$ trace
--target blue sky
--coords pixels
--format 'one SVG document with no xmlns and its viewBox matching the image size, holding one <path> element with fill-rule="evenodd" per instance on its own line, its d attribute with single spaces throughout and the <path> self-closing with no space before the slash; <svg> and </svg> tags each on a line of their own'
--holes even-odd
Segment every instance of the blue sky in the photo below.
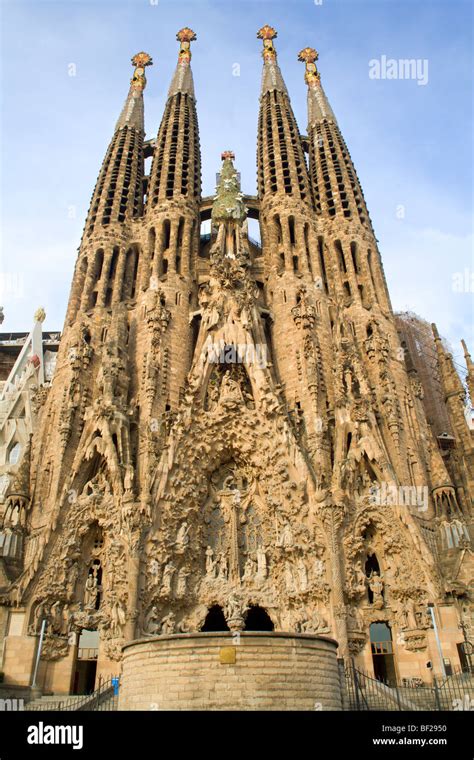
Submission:
<svg viewBox="0 0 474 760">
<path fill-rule="evenodd" d="M 1 68 L 2 90 L 1 223 L 0 300 L 5 310 L 4 331 L 29 329 L 36 306 L 43 305 L 47 311 L 46 329 L 62 329 L 73 268 L 87 210 L 100 165 L 128 89 L 132 55 L 143 49 L 153 56 L 154 66 L 148 69 L 145 102 L 147 138 L 156 135 L 177 56 L 176 30 L 187 24 L 199 35 L 193 46 L 193 64 L 203 160 L 203 194 L 212 194 L 223 148 L 234 150 L 244 192 L 256 193 L 256 135 L 261 67 L 261 42 L 256 39 L 257 28 L 268 22 L 279 31 L 275 46 L 301 132 L 306 134 L 306 90 L 303 65 L 296 60 L 298 51 L 309 44 L 319 50 L 322 81 L 358 171 L 379 243 L 394 309 L 410 309 L 437 325 L 460 358 L 459 338 L 466 338 L 474 354 L 472 290 L 454 291 L 452 274 L 474 270 L 472 255 L 472 76 L 473 64 L 472 5 L 470 0 L 439 1 L 357 0 L 233 0 L 106 0 L 57 2 L 53 0 L 0 0 L 2 41 Z M 383 55 L 395 59 L 414 58 L 428 61 L 428 82 L 424 87 L 413 80 L 370 79 L 368 62 Z M 74 63 L 77 75 L 68 75 Z"/>
</svg>

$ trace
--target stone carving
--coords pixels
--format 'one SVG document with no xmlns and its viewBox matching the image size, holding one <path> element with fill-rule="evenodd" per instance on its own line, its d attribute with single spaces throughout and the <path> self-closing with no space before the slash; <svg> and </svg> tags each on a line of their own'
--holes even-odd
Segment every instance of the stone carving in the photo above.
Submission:
<svg viewBox="0 0 474 760">
<path fill-rule="evenodd" d="M 255 573 L 255 562 L 252 556 L 248 555 L 245 563 L 244 572 L 241 580 L 253 580 Z"/>
<path fill-rule="evenodd" d="M 422 651 L 426 649 L 427 645 L 427 641 L 426 636 L 424 632 L 418 631 L 413 632 L 405 632 L 404 637 L 404 647 L 409 651 Z"/>
<path fill-rule="evenodd" d="M 308 577 L 307 568 L 303 557 L 299 557 L 297 561 L 297 570 L 299 583 L 299 587 L 302 592 L 306 591 L 308 586 Z"/>
<path fill-rule="evenodd" d="M 285 578 L 286 590 L 290 595 L 296 593 L 296 586 L 295 579 L 291 562 L 288 559 L 285 563 Z"/>
<path fill-rule="evenodd" d="M 175 630 L 176 624 L 175 616 L 173 612 L 169 612 L 161 621 L 161 635 L 168 635 L 173 634 Z"/>
<path fill-rule="evenodd" d="M 220 552 L 217 559 L 217 565 L 218 577 L 221 579 L 226 580 L 228 575 L 228 565 L 227 558 L 224 552 Z"/>
<path fill-rule="evenodd" d="M 329 630 L 329 626 L 327 622 L 321 615 L 317 610 L 313 610 L 310 617 L 300 622 L 299 626 L 299 630 L 303 633 L 327 633 Z"/>
<path fill-rule="evenodd" d="M 224 608 L 224 613 L 228 626 L 231 631 L 239 631 L 243 630 L 245 624 L 244 617 L 245 607 L 241 599 L 237 595 L 236 593 L 231 593 Z"/>
<path fill-rule="evenodd" d="M 84 607 L 87 609 L 94 609 L 96 606 L 100 589 L 98 581 L 98 568 L 95 564 L 87 576 L 84 592 Z"/>
<path fill-rule="evenodd" d="M 318 581 L 322 580 L 326 574 L 326 566 L 324 560 L 320 558 L 316 558 L 314 561 L 313 570 L 314 580 Z"/>
<path fill-rule="evenodd" d="M 291 312 L 296 325 L 299 327 L 301 326 L 305 329 L 309 329 L 314 326 L 316 318 L 316 307 L 309 302 L 307 290 L 306 286 L 302 286 L 299 290 L 296 296 L 297 306 L 292 308 Z"/>
<path fill-rule="evenodd" d="M 216 570 L 216 561 L 214 558 L 214 553 L 211 547 L 207 545 L 206 552 L 206 576 L 209 578 L 214 578 Z"/>
<path fill-rule="evenodd" d="M 277 541 L 277 546 L 287 549 L 293 547 L 293 535 L 291 527 L 287 521 L 283 527 L 281 531 L 280 535 Z"/>
<path fill-rule="evenodd" d="M 372 573 L 368 580 L 368 585 L 373 595 L 373 599 L 372 603 L 375 609 L 382 609 L 384 605 L 384 600 L 383 596 L 384 584 L 378 573 L 372 571 Z"/>
<path fill-rule="evenodd" d="M 190 574 L 190 571 L 183 567 L 178 572 L 177 580 L 176 593 L 177 598 L 181 598 L 186 595 L 187 587 L 187 580 Z"/>
<path fill-rule="evenodd" d="M 188 526 L 187 522 L 183 521 L 178 531 L 176 539 L 176 544 L 180 551 L 184 551 L 188 545 L 190 540 L 189 535 L 190 526 Z"/>
<path fill-rule="evenodd" d="M 364 621 L 359 608 L 349 607 L 347 609 L 347 623 L 349 631 L 357 631 L 362 632 L 364 629 Z"/>
<path fill-rule="evenodd" d="M 291 193 L 268 193 L 268 166 L 261 167 L 259 195 L 262 247 L 249 240 L 245 202 L 231 152 L 226 151 L 213 207 L 210 241 L 199 239 L 199 202 L 183 192 L 161 200 L 155 222 L 142 227 L 141 170 L 129 169 L 140 185 L 122 194 L 135 235 L 133 247 L 117 219 L 104 225 L 104 208 L 96 206 L 81 247 L 54 385 L 38 387 L 39 356 L 31 356 L 26 377 L 36 421 L 31 450 L 23 463 L 5 465 L 2 550 L 21 533 L 16 557 L 5 556 L 4 603 L 29 609 L 29 634 L 37 636 L 46 619 L 45 658 L 68 656 L 67 634 L 89 627 L 99 631 L 106 655 L 118 661 L 121 647 L 132 635 L 161 636 L 200 631 L 209 608 L 221 606 L 231 631 L 243 631 L 249 607 L 265 610 L 278 630 L 335 636 L 341 657 L 358 656 L 367 642 L 370 622 L 394 622 L 411 652 L 424 652 L 429 628 L 425 602 L 458 595 L 469 604 L 470 555 L 464 530 L 453 556 L 436 544 L 436 529 L 462 530 L 447 512 L 458 507 L 469 524 L 468 464 L 473 455 L 458 384 L 448 355 L 436 340 L 440 395 L 450 435 L 435 443 L 423 406 L 432 394 L 424 376 L 396 354 L 400 343 L 388 301 L 373 233 L 359 192 L 357 205 L 346 187 L 350 221 L 340 220 L 341 208 L 336 204 L 331 235 L 318 236 L 313 219 Z M 422 520 L 410 509 L 373 501 L 384 483 L 403 488 L 425 483 L 449 526 L 427 511 Z M 123 119 L 135 122 L 148 56 L 139 54 Z M 266 26 L 260 35 L 264 41 L 265 77 L 286 98 L 275 62 L 274 30 Z M 303 54 L 313 116 L 325 103 L 312 49 Z M 172 89 L 189 88 L 190 29 L 180 34 L 180 68 Z M 303 159 L 287 180 L 312 197 Z M 191 139 L 187 161 L 190 187 L 197 161 L 197 140 Z M 329 118 L 323 136 L 340 152 L 336 122 Z M 308 142 L 314 148 L 318 143 L 313 119 Z M 324 197 L 317 212 L 324 229 L 326 211 Z M 193 98 L 186 99 L 189 118 L 193 122 Z M 272 124 L 280 123 L 271 100 Z M 188 172 L 176 171 L 185 186 Z"/>
<path fill-rule="evenodd" d="M 174 564 L 170 561 L 165 565 L 163 573 L 161 590 L 160 594 L 164 597 L 169 597 L 172 593 L 172 584 L 174 575 L 176 568 Z"/>
<path fill-rule="evenodd" d="M 153 605 L 148 611 L 145 617 L 143 628 L 143 633 L 146 635 L 157 635 L 161 628 L 161 621 L 159 613 L 157 606 Z"/>
<path fill-rule="evenodd" d="M 119 600 L 114 600 L 111 606 L 110 621 L 110 629 L 113 636 L 118 638 L 122 636 L 126 620 L 126 612 L 124 604 Z"/>
<path fill-rule="evenodd" d="M 46 635 L 43 640 L 42 653 L 42 658 L 49 661 L 56 661 L 66 656 L 69 651 L 69 643 L 67 637 L 52 635 Z"/>
<path fill-rule="evenodd" d="M 257 578 L 263 580 L 267 577 L 267 560 L 265 551 L 261 546 L 257 550 Z"/>
</svg>

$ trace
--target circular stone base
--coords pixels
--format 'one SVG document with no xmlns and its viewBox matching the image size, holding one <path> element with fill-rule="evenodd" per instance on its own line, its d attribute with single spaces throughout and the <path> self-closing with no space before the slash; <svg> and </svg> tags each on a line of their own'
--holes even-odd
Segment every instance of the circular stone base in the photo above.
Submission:
<svg viewBox="0 0 474 760">
<path fill-rule="evenodd" d="M 180 634 L 142 639 L 131 642 L 124 647 L 123 666 L 118 710 L 341 710 L 341 693 L 336 651 L 337 644 L 333 639 L 305 634 L 244 632 L 239 634 L 225 633 Z"/>
</svg>

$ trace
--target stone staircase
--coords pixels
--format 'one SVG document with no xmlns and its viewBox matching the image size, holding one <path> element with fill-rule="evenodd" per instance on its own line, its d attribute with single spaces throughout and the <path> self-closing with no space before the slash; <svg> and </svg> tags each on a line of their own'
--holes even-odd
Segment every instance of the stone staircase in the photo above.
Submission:
<svg viewBox="0 0 474 760">
<path fill-rule="evenodd" d="M 436 683 L 436 689 L 434 684 L 418 687 L 403 685 L 391 687 L 359 671 L 355 681 L 353 672 L 346 671 L 346 677 L 343 683 L 343 709 L 348 710 L 379 711 L 445 711 L 468 710 L 474 709 L 474 675 L 466 673 L 453 674 L 442 680 L 438 679 Z"/>
<path fill-rule="evenodd" d="M 109 679 L 100 685 L 98 689 L 91 693 L 86 695 L 46 695 L 35 699 L 25 704 L 25 710 L 30 711 L 114 711 L 118 709 L 118 695 L 117 690 L 114 686 L 112 679 Z"/>
</svg>

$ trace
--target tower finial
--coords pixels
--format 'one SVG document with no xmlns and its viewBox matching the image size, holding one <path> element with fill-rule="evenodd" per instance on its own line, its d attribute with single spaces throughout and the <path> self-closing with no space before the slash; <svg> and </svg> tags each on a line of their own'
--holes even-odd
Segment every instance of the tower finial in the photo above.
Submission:
<svg viewBox="0 0 474 760">
<path fill-rule="evenodd" d="M 306 47 L 299 52 L 298 57 L 299 61 L 305 62 L 305 81 L 308 86 L 320 85 L 320 76 L 315 63 L 318 60 L 319 56 L 317 52 L 314 48 Z"/>
<path fill-rule="evenodd" d="M 263 68 L 261 90 L 261 98 L 269 92 L 278 91 L 288 96 L 288 94 L 277 61 L 277 54 L 272 41 L 277 37 L 277 31 L 269 25 L 264 25 L 257 33 L 257 37 L 263 40 L 263 49 L 262 53 L 263 61 Z"/>
<path fill-rule="evenodd" d="M 187 26 L 177 31 L 176 38 L 180 43 L 177 66 L 168 93 L 168 97 L 173 97 L 179 93 L 188 95 L 194 98 L 194 88 L 191 68 L 190 64 L 192 55 L 191 54 L 190 43 L 197 39 L 195 32 Z"/>
<path fill-rule="evenodd" d="M 276 60 L 276 51 L 273 44 L 273 39 L 277 38 L 277 31 L 272 27 L 268 25 L 264 25 L 257 33 L 257 38 L 262 39 L 263 41 L 263 48 L 262 55 L 265 61 L 268 60 L 272 61 Z"/>
<path fill-rule="evenodd" d="M 142 92 L 146 86 L 145 67 L 152 65 L 153 63 L 151 56 L 147 53 L 142 51 L 136 54 L 132 57 L 131 62 L 135 69 L 131 81 L 131 87 Z"/>
<path fill-rule="evenodd" d="M 319 57 L 318 51 L 311 47 L 304 47 L 298 54 L 298 60 L 305 63 L 305 81 L 308 87 L 308 131 L 314 126 L 324 120 L 336 123 L 336 119 L 321 85 L 321 81 L 320 74 L 317 68 L 316 63 Z"/>
<path fill-rule="evenodd" d="M 221 160 L 224 161 L 228 159 L 232 160 L 231 161 L 235 160 L 235 156 L 234 152 L 230 150 L 226 150 L 221 153 Z"/>
<path fill-rule="evenodd" d="M 189 64 L 191 60 L 191 54 L 190 43 L 198 38 L 193 30 L 188 27 L 184 27 L 177 32 L 176 39 L 181 43 L 178 58 L 178 62 L 182 64 Z"/>
</svg>

